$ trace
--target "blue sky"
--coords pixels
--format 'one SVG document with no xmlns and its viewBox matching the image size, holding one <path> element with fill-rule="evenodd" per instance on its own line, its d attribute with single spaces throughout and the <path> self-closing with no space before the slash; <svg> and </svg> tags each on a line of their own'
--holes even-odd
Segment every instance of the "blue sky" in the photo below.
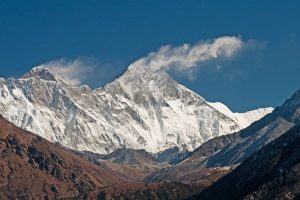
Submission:
<svg viewBox="0 0 300 200">
<path fill-rule="evenodd" d="M 169 71 L 177 81 L 195 91 L 208 100 L 213 101 L 222 101 L 234 111 L 241 111 L 264 106 L 275 106 L 280 104 L 295 91 L 300 87 L 299 75 L 300 71 L 300 42 L 299 38 L 300 30 L 300 1 L 263 1 L 259 0 L 239 1 L 192 0 L 186 1 L 153 1 L 115 0 L 105 1 L 53 0 L 49 1 L 37 0 L 18 1 L 14 0 L 1 0 L 0 5 L 0 77 L 17 77 L 23 74 L 34 66 L 63 58 L 67 60 L 81 59 L 88 65 L 92 65 L 95 71 L 83 82 L 94 87 L 100 86 L 110 81 L 125 69 L 129 64 L 166 44 L 177 46 L 187 43 L 193 44 L 224 36 L 235 36 L 240 38 L 249 45 L 232 58 L 206 63 L 204 67 L 194 69 L 192 78 L 188 75 L 177 70 Z"/>
</svg>

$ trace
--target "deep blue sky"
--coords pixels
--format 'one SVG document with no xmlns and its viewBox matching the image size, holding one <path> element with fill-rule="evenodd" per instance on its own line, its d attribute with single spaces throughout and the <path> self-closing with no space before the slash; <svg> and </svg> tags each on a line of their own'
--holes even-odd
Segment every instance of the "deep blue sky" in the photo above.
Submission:
<svg viewBox="0 0 300 200">
<path fill-rule="evenodd" d="M 155 1 L 111 0 L 107 1 L 71 0 L 35 0 L 18 1 L 12 0 L 1 0 L 0 5 L 0 77 L 20 76 L 34 66 L 45 62 L 62 58 L 73 59 L 80 57 L 92 57 L 100 63 L 99 68 L 108 66 L 112 68 L 105 76 L 101 75 L 101 80 L 94 79 L 87 82 L 94 87 L 105 83 L 124 70 L 128 64 L 165 44 L 179 45 L 183 43 L 192 43 L 225 35 L 239 35 L 245 40 L 254 39 L 256 44 L 254 48 L 243 53 L 236 58 L 229 62 L 221 63 L 224 69 L 218 72 L 209 68 L 199 70 L 195 79 L 191 81 L 186 76 L 179 74 L 173 74 L 175 79 L 210 101 L 222 101 L 235 111 L 240 111 L 263 106 L 275 106 L 280 104 L 296 90 L 300 87 L 299 75 L 300 71 L 300 1 L 264 1 L 260 0 L 230 1 L 201 0 L 191 1 Z"/>
</svg>

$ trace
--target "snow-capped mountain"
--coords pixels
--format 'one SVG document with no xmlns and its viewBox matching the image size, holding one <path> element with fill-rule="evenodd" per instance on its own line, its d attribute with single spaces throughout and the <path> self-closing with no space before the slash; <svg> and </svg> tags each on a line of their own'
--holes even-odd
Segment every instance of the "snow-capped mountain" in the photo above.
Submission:
<svg viewBox="0 0 300 200">
<path fill-rule="evenodd" d="M 47 69 L 38 67 L 33 69 L 22 77 L 18 79 L 0 79 L 0 111 L 3 116 L 16 125 L 39 135 L 53 142 L 58 142 L 67 147 L 77 150 L 86 150 L 99 153 L 108 153 L 118 148 L 123 147 L 146 150 L 155 153 L 174 146 L 183 147 L 191 151 L 207 140 L 217 136 L 234 132 L 244 128 L 272 111 L 272 108 L 265 108 L 243 113 L 233 113 L 224 105 L 220 103 L 210 103 L 197 94 L 179 84 L 169 76 L 166 72 L 160 71 L 155 72 L 144 69 L 137 69 L 131 66 L 127 71 L 114 81 L 101 88 L 93 90 L 86 86 L 75 86 L 71 85 Z"/>
</svg>

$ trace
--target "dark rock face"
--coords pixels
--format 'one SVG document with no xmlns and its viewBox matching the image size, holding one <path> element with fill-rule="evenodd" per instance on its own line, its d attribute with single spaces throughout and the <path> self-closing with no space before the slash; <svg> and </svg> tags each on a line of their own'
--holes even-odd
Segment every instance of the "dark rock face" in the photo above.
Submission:
<svg viewBox="0 0 300 200">
<path fill-rule="evenodd" d="M 222 178 L 204 192 L 194 198 L 195 199 L 273 199 L 296 199 L 300 198 L 300 125 L 297 125 L 288 131 L 280 137 L 262 148 L 251 156 L 232 172 Z"/>
<path fill-rule="evenodd" d="M 34 146 L 30 144 L 28 147 L 28 154 L 27 154 L 29 158 L 29 163 L 31 163 L 33 165 L 38 167 L 41 171 L 45 171 L 48 172 L 49 168 L 49 164 L 50 160 L 46 158 L 46 157 L 43 152 L 37 150 Z"/>
</svg>

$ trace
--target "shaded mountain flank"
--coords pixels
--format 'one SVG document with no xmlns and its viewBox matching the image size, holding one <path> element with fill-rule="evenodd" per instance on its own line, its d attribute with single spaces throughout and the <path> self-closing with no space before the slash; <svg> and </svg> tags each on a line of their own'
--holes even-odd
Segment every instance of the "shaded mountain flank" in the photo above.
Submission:
<svg viewBox="0 0 300 200">
<path fill-rule="evenodd" d="M 297 125 L 275 140 L 271 142 L 252 155 L 233 171 L 222 178 L 201 194 L 190 199 L 221 199 L 219 200 L 226 199 L 230 200 L 239 199 L 300 199 L 300 126 Z"/>
</svg>

